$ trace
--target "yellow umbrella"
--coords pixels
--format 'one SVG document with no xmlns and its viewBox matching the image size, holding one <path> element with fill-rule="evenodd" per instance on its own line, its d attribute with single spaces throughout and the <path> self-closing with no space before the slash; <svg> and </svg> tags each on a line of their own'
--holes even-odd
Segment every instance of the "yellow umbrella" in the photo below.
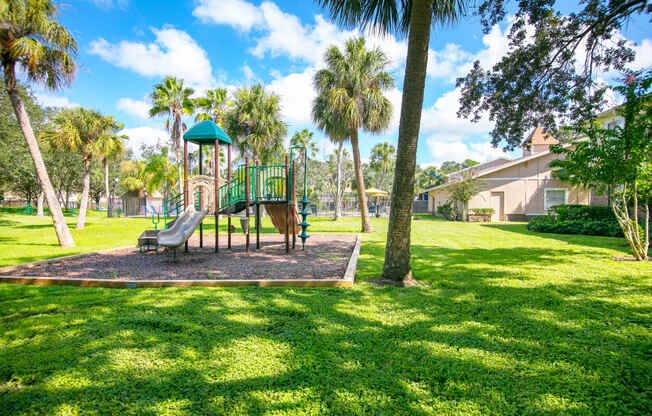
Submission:
<svg viewBox="0 0 652 416">
<path fill-rule="evenodd" d="M 367 195 L 377 197 L 385 197 L 389 196 L 389 193 L 385 191 L 375 188 L 370 188 L 365 191 L 365 192 Z"/>
<path fill-rule="evenodd" d="M 381 197 L 388 197 L 389 193 L 385 191 L 375 188 L 369 188 L 364 192 L 368 195 L 376 198 L 376 202 L 375 207 L 376 217 L 380 217 L 380 212 L 378 204 L 378 198 Z"/>
</svg>

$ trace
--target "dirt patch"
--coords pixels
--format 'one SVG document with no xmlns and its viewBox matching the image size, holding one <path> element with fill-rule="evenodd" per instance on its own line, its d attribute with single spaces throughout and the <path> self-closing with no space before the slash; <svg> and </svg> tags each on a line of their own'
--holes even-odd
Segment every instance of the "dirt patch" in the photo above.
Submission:
<svg viewBox="0 0 652 416">
<path fill-rule="evenodd" d="M 232 239 L 232 250 L 226 249 L 226 235 L 220 235 L 220 253 L 214 253 L 213 236 L 204 236 L 204 248 L 199 249 L 199 238 L 195 235 L 190 241 L 189 253 L 184 253 L 183 249 L 177 250 L 176 262 L 172 262 L 172 254 L 161 251 L 141 254 L 137 248 L 130 248 L 101 253 L 92 254 L 45 264 L 38 264 L 19 267 L 10 273 L 14 276 L 33 276 L 71 278 L 95 278 L 125 280 L 129 279 L 140 280 L 239 279 L 342 279 L 356 239 L 356 235 L 313 235 L 307 241 L 305 251 L 301 249 L 301 242 L 297 239 L 296 251 L 291 249 L 289 254 L 285 254 L 285 241 L 282 235 L 261 235 L 261 249 L 255 250 L 255 236 L 251 240 L 251 248 L 248 255 L 245 251 L 245 236 L 233 234 Z"/>
</svg>

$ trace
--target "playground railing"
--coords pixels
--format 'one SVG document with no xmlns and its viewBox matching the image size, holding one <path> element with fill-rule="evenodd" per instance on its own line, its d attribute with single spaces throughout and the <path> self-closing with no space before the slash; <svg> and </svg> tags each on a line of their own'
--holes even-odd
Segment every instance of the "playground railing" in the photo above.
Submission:
<svg viewBox="0 0 652 416">
<path fill-rule="evenodd" d="M 285 170 L 285 165 L 257 165 L 249 166 L 249 199 L 252 202 L 267 201 L 283 201 L 287 199 L 285 188 L 286 181 Z M 245 185 L 246 169 L 245 165 L 241 165 L 236 168 L 232 180 L 218 188 L 218 193 L 217 197 L 219 209 L 223 209 L 235 204 L 246 200 L 246 189 Z"/>
</svg>

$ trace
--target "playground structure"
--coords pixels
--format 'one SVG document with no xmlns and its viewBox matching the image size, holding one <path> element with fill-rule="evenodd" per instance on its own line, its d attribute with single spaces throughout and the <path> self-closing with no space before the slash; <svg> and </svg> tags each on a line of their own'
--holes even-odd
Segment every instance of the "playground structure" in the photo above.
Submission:
<svg viewBox="0 0 652 416">
<path fill-rule="evenodd" d="M 232 215 L 244 212 L 245 216 L 240 219 L 246 240 L 245 249 L 248 253 L 250 249 L 250 214 L 253 207 L 255 218 L 256 248 L 260 249 L 261 205 L 265 209 L 278 231 L 285 236 L 285 252 L 290 253 L 290 247 L 296 248 L 297 232 L 302 241 L 303 249 L 308 236 L 306 232 L 309 225 L 307 221 L 309 201 L 306 196 L 307 157 L 303 146 L 293 146 L 285 157 L 285 164 L 262 165 L 257 161 L 250 165 L 248 158 L 232 172 L 231 161 L 231 140 L 222 129 L 210 120 L 205 120 L 195 125 L 184 134 L 184 194 L 173 198 L 173 202 L 165 201 L 163 209 L 165 224 L 165 230 L 147 230 L 139 239 L 140 248 L 157 249 L 162 246 L 172 252 L 176 259 L 176 250 L 182 246 L 188 251 L 188 240 L 199 226 L 199 246 L 203 248 L 203 221 L 207 215 L 213 214 L 215 218 L 215 253 L 219 252 L 219 215 L 227 215 L 227 248 L 231 249 L 231 236 L 235 229 L 232 225 Z M 298 213 L 298 203 L 296 195 L 296 169 L 294 155 L 304 154 L 303 190 L 302 209 Z M 188 142 L 199 144 L 199 174 L 189 179 L 188 159 Z M 202 148 L 207 144 L 215 147 L 213 166 L 214 177 L 203 175 L 203 165 Z M 219 144 L 227 145 L 227 176 L 226 181 L 219 177 Z M 171 211 L 176 211 L 177 216 L 173 223 L 167 221 Z M 160 214 L 156 213 L 157 217 L 153 222 L 157 228 Z M 299 221 L 298 214 L 302 217 Z"/>
</svg>

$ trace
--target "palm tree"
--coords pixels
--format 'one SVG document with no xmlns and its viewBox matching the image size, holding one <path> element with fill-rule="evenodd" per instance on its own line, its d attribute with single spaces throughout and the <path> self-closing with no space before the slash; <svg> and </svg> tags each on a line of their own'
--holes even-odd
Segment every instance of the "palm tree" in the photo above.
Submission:
<svg viewBox="0 0 652 416">
<path fill-rule="evenodd" d="M 187 88 L 183 86 L 183 80 L 178 80 L 174 77 L 168 76 L 159 84 L 155 85 L 151 96 L 153 105 L 149 112 L 150 117 L 160 116 L 162 115 L 166 117 L 165 125 L 170 135 L 176 154 L 179 194 L 183 193 L 181 142 L 182 134 L 187 129 L 183 121 L 183 116 L 192 114 L 194 111 L 194 101 L 190 97 L 195 91 L 191 88 Z"/>
<path fill-rule="evenodd" d="M 372 27 L 377 30 L 396 33 L 408 37 L 408 48 L 404 79 L 395 176 L 393 187 L 385 257 L 382 278 L 400 282 L 409 282 L 412 278 L 410 263 L 410 245 L 411 215 L 415 176 L 416 154 L 423 101 L 428 54 L 428 47 L 432 22 L 439 23 L 451 23 L 457 21 L 466 11 L 468 0 L 317 0 L 320 5 L 328 8 L 332 17 L 348 27 Z"/>
<path fill-rule="evenodd" d="M 206 120 L 211 120 L 223 128 L 223 121 L 229 106 L 231 105 L 231 102 L 227 100 L 227 90 L 225 89 L 217 88 L 213 90 L 207 90 L 205 97 L 195 99 L 195 107 L 201 110 L 195 117 L 195 121 L 198 122 Z"/>
<path fill-rule="evenodd" d="M 342 215 L 342 170 L 343 146 L 348 137 L 342 117 L 333 108 L 328 105 L 328 98 L 324 94 L 317 96 L 313 104 L 312 113 L 312 118 L 319 128 L 325 132 L 331 142 L 337 145 L 336 156 L 336 183 L 334 220 L 337 221 Z"/>
<path fill-rule="evenodd" d="M 306 149 L 306 153 L 309 153 L 311 158 L 315 158 L 317 154 L 317 147 L 316 143 L 312 140 L 313 136 L 313 132 L 309 131 L 309 130 L 305 128 L 300 131 L 295 132 L 290 142 L 292 146 L 302 146 Z"/>
<path fill-rule="evenodd" d="M 124 135 L 119 136 L 114 132 L 123 126 L 118 123 L 113 131 L 109 131 L 105 134 L 99 137 L 94 146 L 94 153 L 102 158 L 102 163 L 104 171 L 104 192 L 107 199 L 107 216 L 112 217 L 112 201 L 110 200 L 109 179 L 109 160 L 112 158 L 117 158 L 123 154 L 125 150 L 125 145 L 124 141 L 129 139 Z"/>
<path fill-rule="evenodd" d="M 388 175 L 395 166 L 395 157 L 396 151 L 395 147 L 387 142 L 383 142 L 375 145 L 372 149 L 371 154 L 369 167 L 379 171 L 380 177 L 377 186 L 379 189 L 384 190 L 385 181 Z"/>
<path fill-rule="evenodd" d="M 235 139 L 237 147 L 242 154 L 252 156 L 254 160 L 268 161 L 278 159 L 278 155 L 282 153 L 283 144 L 282 139 L 286 134 L 286 126 L 280 119 L 280 112 L 279 97 L 275 94 L 266 92 L 263 85 L 258 84 L 248 88 L 241 88 L 236 92 L 233 106 L 226 116 L 225 122 L 229 135 Z"/>
<path fill-rule="evenodd" d="M 50 0 L 31 1 L 25 0 L 2 0 L 0 7 L 0 60 L 4 74 L 4 80 L 12 105 L 31 156 L 52 217 L 56 235 L 61 246 L 71 246 L 75 245 L 65 220 L 43 160 L 40 149 L 23 102 L 19 95 L 16 76 L 17 65 L 28 81 L 44 84 L 53 90 L 71 82 L 76 66 L 72 57 L 77 53 L 77 46 L 75 41 L 67 30 L 56 22 L 56 8 Z"/>
<path fill-rule="evenodd" d="M 144 167 L 143 174 L 142 176 L 146 178 L 145 184 L 145 188 L 150 195 L 156 190 L 164 189 L 164 198 L 166 201 L 169 197 L 169 190 L 175 185 L 177 180 L 175 170 L 168 157 L 168 147 L 163 147 L 160 152 L 153 155 Z"/>
<path fill-rule="evenodd" d="M 380 49 L 366 50 L 364 38 L 356 38 L 346 41 L 343 52 L 333 45 L 328 49 L 325 56 L 327 68 L 319 71 L 315 74 L 314 81 L 317 91 L 323 102 L 340 116 L 347 129 L 352 146 L 358 197 L 361 211 L 362 232 L 372 232 L 369 221 L 366 196 L 358 142 L 358 132 L 361 127 L 366 132 L 379 133 L 386 129 L 389 124 L 392 112 L 391 103 L 382 92 L 394 86 L 393 78 L 384 69 L 389 63 L 384 53 Z"/>
<path fill-rule="evenodd" d="M 79 108 L 65 110 L 57 114 L 52 121 L 52 125 L 43 134 L 44 138 L 53 144 L 56 148 L 79 153 L 82 157 L 84 168 L 82 194 L 76 229 L 80 230 L 84 228 L 89 196 L 92 159 L 97 156 L 102 148 L 100 142 L 108 135 L 120 128 L 120 124 L 115 121 L 111 116 L 104 116 L 97 111 Z"/>
</svg>

